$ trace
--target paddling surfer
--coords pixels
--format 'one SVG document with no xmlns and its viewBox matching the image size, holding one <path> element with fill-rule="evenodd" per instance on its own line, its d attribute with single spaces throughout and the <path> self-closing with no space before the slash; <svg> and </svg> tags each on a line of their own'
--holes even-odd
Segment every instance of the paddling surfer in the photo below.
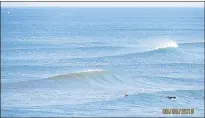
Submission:
<svg viewBox="0 0 205 118">
<path fill-rule="evenodd" d="M 171 100 L 172 99 L 176 99 L 176 97 L 174 96 L 167 96 L 167 98 Z"/>
</svg>

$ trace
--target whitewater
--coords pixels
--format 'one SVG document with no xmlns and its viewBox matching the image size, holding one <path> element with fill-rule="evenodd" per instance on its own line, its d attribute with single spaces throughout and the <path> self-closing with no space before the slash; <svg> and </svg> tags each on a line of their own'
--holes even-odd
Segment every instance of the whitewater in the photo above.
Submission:
<svg viewBox="0 0 205 118">
<path fill-rule="evenodd" d="M 178 117 L 204 117 L 204 9 L 200 8 L 95 8 L 49 8 L 1 8 L 1 16 L 2 14 L 1 24 L 1 117 L 29 117 L 33 116 L 40 117 L 80 117 L 84 116 L 91 117 L 108 117 L 112 116 L 117 117 L 167 117 L 171 116 Z M 163 114 L 163 109 L 167 108 L 184 109 L 194 109 L 194 114 Z M 177 99 L 168 99 L 168 96 L 175 96 Z M 128 94 L 127 98 L 124 94 Z"/>
</svg>

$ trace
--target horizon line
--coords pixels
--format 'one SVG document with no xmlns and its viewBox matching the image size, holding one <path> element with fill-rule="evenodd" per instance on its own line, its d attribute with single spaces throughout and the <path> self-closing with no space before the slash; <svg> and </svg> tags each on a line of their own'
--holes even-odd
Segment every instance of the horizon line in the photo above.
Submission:
<svg viewBox="0 0 205 118">
<path fill-rule="evenodd" d="M 204 2 L 63 2 L 65 1 L 57 2 L 33 2 L 29 1 L 31 2 L 1 2 L 1 7 L 4 8 L 21 7 L 164 7 L 171 7 L 176 8 L 180 7 L 184 8 L 184 7 L 204 8 Z"/>
</svg>

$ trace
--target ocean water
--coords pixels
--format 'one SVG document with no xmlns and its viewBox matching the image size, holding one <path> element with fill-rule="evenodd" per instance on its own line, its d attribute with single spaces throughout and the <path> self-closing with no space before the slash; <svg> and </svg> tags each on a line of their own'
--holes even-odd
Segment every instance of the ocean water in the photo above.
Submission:
<svg viewBox="0 0 205 118">
<path fill-rule="evenodd" d="M 167 116 L 197 116 L 204 117 L 204 8 L 55 8 L 49 7 L 47 8 L 1 8 L 1 112 L 2 116 Z M 194 114 L 163 114 L 163 108 L 194 108 Z M 175 100 L 166 98 L 168 96 L 176 96 Z M 128 94 L 127 98 L 124 94 Z"/>
</svg>

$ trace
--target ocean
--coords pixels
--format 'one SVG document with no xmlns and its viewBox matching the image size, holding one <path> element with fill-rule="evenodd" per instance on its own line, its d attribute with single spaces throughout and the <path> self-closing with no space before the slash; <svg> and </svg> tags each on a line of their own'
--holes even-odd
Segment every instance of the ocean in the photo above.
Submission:
<svg viewBox="0 0 205 118">
<path fill-rule="evenodd" d="M 156 116 L 160 117 L 179 116 L 186 116 L 204 117 L 204 8 L 127 8 L 78 8 L 40 7 L 20 8 L 10 7 L 1 9 L 1 112 L 2 116 L 11 116 L 15 117 L 20 116 L 66 116 L 70 117 L 79 116 L 97 116 L 106 117 L 110 116 L 123 117 Z M 164 114 L 162 109 L 194 109 L 194 114 Z M 176 99 L 169 99 L 168 96 L 176 97 Z"/>
</svg>

